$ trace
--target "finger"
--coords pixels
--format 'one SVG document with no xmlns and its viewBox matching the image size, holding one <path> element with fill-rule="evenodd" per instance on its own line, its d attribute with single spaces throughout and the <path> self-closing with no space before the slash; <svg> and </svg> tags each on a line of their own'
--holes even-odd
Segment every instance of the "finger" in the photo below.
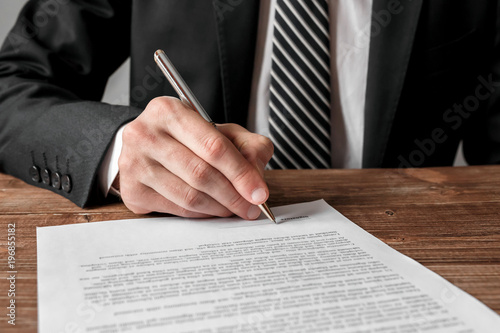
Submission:
<svg viewBox="0 0 500 333">
<path fill-rule="evenodd" d="M 264 136 L 250 132 L 241 126 L 234 124 L 222 124 L 217 126 L 220 132 L 230 139 L 235 146 L 248 161 L 257 168 L 260 174 L 263 175 L 265 167 L 273 155 L 274 148 L 270 139 Z"/>
<path fill-rule="evenodd" d="M 191 211 L 177 205 L 156 192 L 151 188 L 143 184 L 138 184 L 132 187 L 126 184 L 122 183 L 121 194 L 123 201 L 127 207 L 129 209 L 136 214 L 147 214 L 153 212 L 166 213 L 184 217 L 195 218 L 207 218 L 212 215 Z"/>
<path fill-rule="evenodd" d="M 159 162 L 164 169 L 179 178 L 173 181 L 182 181 L 183 184 L 199 191 L 205 194 L 216 202 L 218 208 L 227 207 L 225 212 L 211 213 L 218 216 L 228 216 L 229 211 L 245 219 L 256 219 L 260 214 L 260 210 L 242 197 L 235 189 L 226 177 L 217 170 L 197 156 L 190 150 L 166 134 L 157 140 L 162 149 L 154 152 L 152 157 Z M 160 193 L 164 193 L 156 188 L 153 186 Z M 169 191 L 168 188 L 163 191 Z"/>
<path fill-rule="evenodd" d="M 232 184 L 235 189 L 247 201 L 256 205 L 264 203 L 267 199 L 269 195 L 268 188 L 262 177 L 254 166 L 248 162 L 227 137 L 218 131 L 210 124 L 197 114 L 192 112 L 185 112 L 185 106 L 181 106 L 169 99 L 157 107 L 165 111 L 159 111 L 164 117 L 162 122 L 170 135 L 182 143 L 197 155 L 216 169 L 220 171 Z"/>
<path fill-rule="evenodd" d="M 161 195 L 165 197 L 170 201 L 180 207 L 188 211 L 202 213 L 217 216 L 225 217 L 233 215 L 232 212 L 208 195 L 192 187 L 181 179 L 167 170 L 159 163 L 151 161 L 149 169 L 141 179 L 142 183 L 151 188 Z"/>
</svg>

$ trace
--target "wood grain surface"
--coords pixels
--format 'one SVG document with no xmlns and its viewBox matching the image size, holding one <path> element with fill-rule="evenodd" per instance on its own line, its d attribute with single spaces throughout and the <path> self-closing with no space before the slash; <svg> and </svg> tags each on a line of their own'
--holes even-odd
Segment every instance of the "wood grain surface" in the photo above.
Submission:
<svg viewBox="0 0 500 333">
<path fill-rule="evenodd" d="M 396 169 L 267 171 L 266 177 L 271 193 L 269 203 L 270 207 L 301 202 L 323 199 L 356 224 L 397 250 L 416 260 L 475 297 L 500 314 L 500 166 L 479 166 L 471 167 L 412 169 Z M 12 177 L 0 173 L 0 332 L 37 332 L 37 278 L 36 227 L 141 217 L 130 212 L 120 203 L 86 209 L 82 209 L 65 199 L 51 192 L 28 185 Z M 7 228 L 12 223 L 16 224 L 16 327 L 7 324 L 8 289 L 7 272 Z"/>
</svg>

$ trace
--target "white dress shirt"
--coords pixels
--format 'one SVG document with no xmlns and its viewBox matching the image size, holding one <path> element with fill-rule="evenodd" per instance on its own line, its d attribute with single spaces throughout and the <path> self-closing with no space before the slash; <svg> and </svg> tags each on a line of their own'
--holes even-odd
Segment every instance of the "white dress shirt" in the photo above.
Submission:
<svg viewBox="0 0 500 333">
<path fill-rule="evenodd" d="M 371 24 L 372 0 L 329 0 L 331 68 L 331 127 L 332 167 L 337 168 L 361 168 L 364 133 L 364 113 L 369 53 L 369 44 Z M 261 0 L 252 88 L 249 108 L 248 129 L 261 135 L 269 136 L 268 116 L 269 112 L 269 95 L 274 13 L 277 0 Z M 99 172 L 99 180 L 102 191 L 107 194 L 118 172 L 118 158 L 121 150 L 123 126 L 116 135 L 106 155 Z"/>
</svg>

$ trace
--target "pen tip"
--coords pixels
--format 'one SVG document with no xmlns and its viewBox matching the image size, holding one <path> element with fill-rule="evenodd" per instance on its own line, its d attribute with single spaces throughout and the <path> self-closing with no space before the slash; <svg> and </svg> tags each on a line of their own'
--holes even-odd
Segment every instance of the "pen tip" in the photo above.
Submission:
<svg viewBox="0 0 500 333">
<path fill-rule="evenodd" d="M 261 209 L 261 210 L 267 217 L 270 220 L 277 224 L 276 218 L 275 217 L 271 210 L 269 208 L 266 203 L 262 204 L 257 206 Z"/>
</svg>

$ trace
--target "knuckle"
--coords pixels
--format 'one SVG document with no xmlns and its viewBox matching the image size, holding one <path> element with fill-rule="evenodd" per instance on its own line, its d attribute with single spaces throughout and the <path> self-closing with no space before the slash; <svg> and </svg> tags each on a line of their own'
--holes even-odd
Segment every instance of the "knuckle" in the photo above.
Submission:
<svg viewBox="0 0 500 333">
<path fill-rule="evenodd" d="M 232 181 L 232 183 L 236 185 L 236 186 L 240 184 L 244 185 L 244 184 L 248 183 L 251 178 L 256 170 L 251 167 L 247 164 L 246 166 L 242 168 L 238 174 L 236 174 Z"/>
<path fill-rule="evenodd" d="M 161 96 L 155 98 L 151 100 L 147 107 L 148 111 L 154 114 L 156 120 L 161 121 L 174 121 L 178 116 L 179 105 L 180 101 L 176 98 L 165 96 Z"/>
<path fill-rule="evenodd" d="M 258 148 L 258 155 L 267 159 L 270 159 L 273 154 L 274 150 L 274 146 L 272 142 L 268 137 L 261 135 L 256 134 L 258 135 L 252 140 L 257 144 L 254 146 Z"/>
<path fill-rule="evenodd" d="M 166 117 L 166 114 L 170 108 L 169 106 L 170 102 L 168 98 L 164 96 L 160 96 L 152 99 L 147 105 L 144 110 L 136 120 L 139 121 L 150 124 L 155 125 L 162 123 Z M 135 122 L 134 120 L 131 124 Z"/>
<path fill-rule="evenodd" d="M 121 154 L 118 160 L 118 168 L 120 172 L 127 175 L 127 177 L 133 177 L 138 174 L 138 171 L 142 169 L 142 166 L 140 161 L 137 157 L 131 156 L 125 154 Z"/>
<path fill-rule="evenodd" d="M 244 141 L 238 148 L 242 155 L 248 160 L 253 160 L 258 157 L 266 159 L 270 159 L 274 151 L 274 147 L 271 140 L 264 136 L 257 134 L 253 134 L 251 138 Z"/>
<path fill-rule="evenodd" d="M 228 208 L 230 208 L 232 210 L 237 210 L 237 208 L 245 204 L 246 202 L 246 201 L 242 196 L 237 193 L 231 197 L 228 202 Z"/>
<path fill-rule="evenodd" d="M 146 144 L 153 144 L 157 142 L 157 136 L 156 132 L 152 126 L 150 126 L 150 123 L 145 123 L 141 120 L 137 119 L 125 127 L 122 136 L 122 141 L 124 146 L 129 147 L 138 147 L 142 146 Z"/>
<path fill-rule="evenodd" d="M 152 99 L 149 103 L 147 107 L 147 109 L 158 112 L 160 112 L 166 109 L 166 110 L 170 109 L 170 107 L 172 103 L 172 99 L 166 96 L 160 96 Z"/>
<path fill-rule="evenodd" d="M 240 153 L 247 159 L 249 159 L 253 157 L 256 153 L 255 149 L 252 148 L 249 141 L 246 141 L 241 144 L 241 145 L 237 147 Z"/>
<path fill-rule="evenodd" d="M 122 140 L 124 145 L 136 142 L 139 137 L 140 139 L 140 134 L 142 126 L 141 126 L 139 121 L 133 121 L 127 125 L 124 129 L 122 135 Z"/>
<path fill-rule="evenodd" d="M 272 155 L 274 151 L 274 146 L 272 142 L 268 137 L 260 135 L 258 139 L 259 143 L 264 149 L 269 156 L 273 156 Z"/>
<path fill-rule="evenodd" d="M 198 207 L 200 207 L 203 203 L 203 197 L 200 192 L 193 188 L 189 188 L 185 194 L 184 199 L 185 204 L 188 210 L 193 210 Z"/>
<path fill-rule="evenodd" d="M 122 173 L 127 171 L 129 167 L 128 159 L 125 157 L 123 153 L 119 155 L 118 162 L 118 168 Z"/>
<path fill-rule="evenodd" d="M 194 184 L 199 186 L 203 186 L 205 185 L 210 181 L 212 173 L 212 169 L 209 164 L 203 161 L 198 161 L 191 169 L 190 175 Z"/>
<path fill-rule="evenodd" d="M 118 162 L 118 167 L 121 173 L 126 173 L 130 170 L 133 170 L 133 164 L 132 159 L 128 157 L 123 154 L 122 153 L 119 157 Z"/>
<path fill-rule="evenodd" d="M 222 136 L 211 136 L 203 140 L 202 147 L 203 151 L 205 151 L 210 159 L 215 160 L 220 159 L 226 154 L 228 147 Z"/>
</svg>

